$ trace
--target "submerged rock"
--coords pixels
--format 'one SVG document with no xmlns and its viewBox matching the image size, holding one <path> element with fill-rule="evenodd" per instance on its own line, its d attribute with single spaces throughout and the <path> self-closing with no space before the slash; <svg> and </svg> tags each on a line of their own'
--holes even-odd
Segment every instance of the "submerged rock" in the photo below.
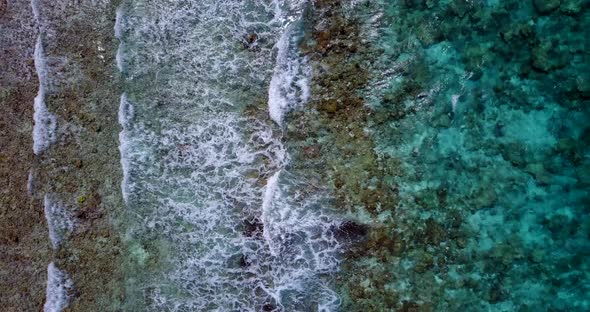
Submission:
<svg viewBox="0 0 590 312">
<path fill-rule="evenodd" d="M 554 69 L 564 67 L 570 59 L 569 53 L 565 47 L 560 45 L 556 45 L 549 41 L 543 41 L 532 49 L 533 62 L 532 65 L 533 67 L 542 71 L 548 72 Z"/>
<path fill-rule="evenodd" d="M 244 224 L 243 235 L 247 237 L 255 237 L 259 238 L 262 236 L 264 229 L 264 224 L 258 219 L 254 219 L 252 220 L 243 220 Z"/>
<path fill-rule="evenodd" d="M 530 163 L 532 164 L 527 164 L 527 165 L 524 169 L 524 171 L 532 175 L 538 182 L 548 184 L 550 181 L 550 177 L 543 165 L 542 163 Z"/>
<path fill-rule="evenodd" d="M 577 171 L 577 177 L 579 182 L 585 185 L 590 185 L 590 164 L 585 164 L 587 165 L 583 165 L 577 168 L 576 173 Z"/>
<path fill-rule="evenodd" d="M 466 13 L 472 9 L 473 5 L 473 1 L 465 0 L 454 0 L 453 2 L 452 0 L 450 7 L 452 12 L 458 16 L 462 18 Z"/>
<path fill-rule="evenodd" d="M 368 227 L 362 224 L 352 221 L 346 221 L 337 226 L 333 227 L 332 231 L 336 239 L 347 241 L 352 241 L 357 240 L 366 236 L 368 232 Z"/>
<path fill-rule="evenodd" d="M 0 17 L 2 17 L 7 9 L 7 0 L 0 0 Z"/>
<path fill-rule="evenodd" d="M 414 271 L 418 273 L 424 273 L 428 270 L 431 269 L 434 265 L 434 258 L 430 253 L 423 251 L 418 251 L 415 255 L 415 264 L 413 268 Z"/>
<path fill-rule="evenodd" d="M 255 33 L 251 33 L 247 35 L 246 34 L 245 40 L 246 38 L 247 43 L 250 44 L 254 43 L 258 38 L 258 35 Z"/>
<path fill-rule="evenodd" d="M 494 188 L 491 186 L 487 186 L 489 187 L 481 187 L 478 191 L 474 196 L 474 198 L 473 203 L 475 208 L 482 208 L 489 207 L 493 206 L 496 202 L 498 197 L 496 192 Z"/>
<path fill-rule="evenodd" d="M 321 101 L 317 107 L 319 111 L 327 113 L 332 114 L 336 113 L 338 109 L 337 101 L 332 99 L 330 100 L 325 100 Z"/>
<path fill-rule="evenodd" d="M 319 144 L 313 144 L 315 145 L 308 146 L 303 148 L 303 153 L 306 157 L 311 158 L 316 158 L 320 156 L 321 154 L 321 145 Z"/>
<path fill-rule="evenodd" d="M 562 0 L 561 3 L 560 10 L 565 13 L 568 14 L 576 14 L 581 12 L 584 0 Z"/>
<path fill-rule="evenodd" d="M 534 5 L 538 12 L 544 14 L 550 13 L 556 9 L 560 6 L 560 0 L 534 0 Z"/>
<path fill-rule="evenodd" d="M 576 78 L 576 82 L 577 90 L 585 97 L 586 97 L 590 96 L 590 73 L 586 73 Z"/>
</svg>

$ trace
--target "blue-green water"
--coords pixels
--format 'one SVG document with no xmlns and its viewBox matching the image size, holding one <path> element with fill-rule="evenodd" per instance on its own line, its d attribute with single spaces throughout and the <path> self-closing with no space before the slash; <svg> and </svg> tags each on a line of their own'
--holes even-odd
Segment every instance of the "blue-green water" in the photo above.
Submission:
<svg viewBox="0 0 590 312">
<path fill-rule="evenodd" d="M 305 100 L 308 82 L 304 59 L 296 52 L 302 6 L 299 2 L 211 1 L 198 3 L 187 1 L 131 1 L 123 4 L 119 10 L 116 32 L 121 42 L 118 54 L 119 68 L 126 80 L 125 93 L 121 96 L 120 123 L 123 128 L 120 137 L 124 179 L 122 187 L 127 209 L 125 240 L 129 247 L 129 268 L 127 309 L 190 311 L 247 311 L 276 310 L 303 311 L 336 307 L 339 299 L 330 288 L 326 278 L 337 270 L 339 242 L 329 234 L 330 226 L 340 223 L 321 206 L 322 191 L 300 195 L 306 185 L 305 177 L 297 177 L 288 171 L 289 157 L 281 141 L 282 114 Z M 261 110 L 257 117 L 251 110 Z"/>
<path fill-rule="evenodd" d="M 503 1 L 481 0 L 378 0 L 254 1 L 124 0 L 117 4 L 113 35 L 119 44 L 115 60 L 121 79 L 119 116 L 122 181 L 121 192 L 126 206 L 116 222 L 123 246 L 124 296 L 118 297 L 127 311 L 590 311 L 590 9 L 590 0 Z M 36 102 L 35 154 L 58 149 L 61 134 L 52 133 L 53 107 L 43 102 L 55 81 L 42 81 Z M 62 310 L 72 299 L 76 271 L 69 272 L 53 261 L 49 268 L 48 309 Z M 46 212 L 54 249 L 73 236 L 71 223 L 57 224 L 69 208 L 48 199 Z M 35 64 L 41 81 L 54 79 L 43 72 L 54 60 L 44 58 L 42 41 L 51 41 L 50 33 L 39 35 Z M 42 16 L 44 1 L 32 1 L 36 16 Z"/>
<path fill-rule="evenodd" d="M 372 40 L 375 46 L 373 79 L 361 92 L 378 116 L 368 123 L 378 155 L 400 160 L 402 174 L 385 178 L 399 193 L 400 201 L 390 217 L 388 211 L 382 211 L 389 238 L 404 246 L 382 257 L 365 257 L 351 265 L 354 274 L 370 273 L 371 278 L 350 278 L 361 285 L 360 290 L 349 302 L 349 308 L 356 309 L 360 301 L 381 310 L 392 306 L 398 309 L 417 307 L 439 311 L 581 311 L 589 309 L 590 301 L 590 253 L 589 180 L 590 150 L 588 138 L 590 123 L 588 76 L 590 69 L 588 28 L 590 21 L 587 1 L 555 1 L 533 1 L 558 3 L 557 8 L 541 10 L 530 1 L 393 1 L 373 7 L 382 11 L 378 30 Z"/>
<path fill-rule="evenodd" d="M 327 4 L 330 14 L 321 11 L 323 4 L 214 2 L 206 4 L 135 2 L 122 6 L 119 61 L 128 82 L 121 104 L 122 150 L 126 178 L 123 187 L 130 212 L 128 238 L 136 275 L 128 282 L 132 290 L 140 280 L 140 292 L 151 308 L 216 310 L 253 309 L 356 311 L 364 306 L 373 311 L 416 309 L 443 311 L 585 310 L 589 308 L 589 243 L 588 190 L 590 172 L 587 27 L 589 20 L 586 3 L 570 1 L 557 8 L 544 8 L 541 3 L 466 1 L 395 1 L 376 3 Z M 299 115 L 289 113 L 294 109 L 314 117 L 314 102 L 331 95 L 343 103 L 337 92 L 326 95 L 314 82 L 352 61 L 366 63 L 367 83 L 356 83 L 354 92 L 361 96 L 367 117 L 355 125 L 367 133 L 369 158 L 394 160 L 395 172 L 371 177 L 370 162 L 352 176 L 361 181 L 360 195 L 379 184 L 396 196 L 383 196 L 369 208 L 364 200 L 347 212 L 333 199 L 330 167 L 298 168 L 296 139 L 282 129 L 297 126 Z M 333 51 L 327 44 L 325 59 L 312 52 L 297 55 L 297 38 L 309 38 L 311 47 L 323 44 L 312 34 L 323 27 L 317 16 L 328 19 L 340 16 L 358 36 L 342 39 L 365 46 L 361 52 L 341 56 L 341 62 L 324 66 Z M 333 235 L 337 220 L 352 220 L 360 233 L 368 230 L 366 245 L 355 246 L 357 257 L 344 257 L 347 248 Z M 315 141 L 356 146 L 353 139 L 342 141 L 334 136 L 311 133 Z M 305 191 L 314 176 L 326 173 L 325 190 Z M 318 121 L 338 114 L 339 104 L 327 110 L 319 106 Z M 273 118 L 247 117 L 252 105 Z M 342 75 L 331 84 L 336 88 L 351 78 Z M 352 158 L 343 166 L 353 168 L 360 159 Z M 297 35 L 298 22 L 310 34 Z M 325 40 L 341 40 L 328 30 Z M 335 128 L 353 125 L 329 121 Z M 313 102 L 306 106 L 310 91 Z"/>
</svg>

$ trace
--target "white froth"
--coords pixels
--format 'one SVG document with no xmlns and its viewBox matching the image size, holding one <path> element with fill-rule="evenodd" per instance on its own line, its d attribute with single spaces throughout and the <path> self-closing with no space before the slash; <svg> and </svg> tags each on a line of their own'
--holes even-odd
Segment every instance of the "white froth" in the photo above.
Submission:
<svg viewBox="0 0 590 312">
<path fill-rule="evenodd" d="M 134 114 L 134 110 L 133 105 L 128 101 L 126 93 L 123 93 L 120 98 L 120 102 L 118 114 L 118 119 L 119 123 L 124 129 L 128 128 L 128 124 L 131 120 L 132 119 Z"/>
<path fill-rule="evenodd" d="M 46 301 L 44 305 L 44 312 L 61 312 L 69 305 L 69 298 L 68 291 L 72 289 L 73 285 L 72 281 L 66 273 L 59 270 L 55 264 L 52 261 L 48 266 L 47 273 Z"/>
<path fill-rule="evenodd" d="M 33 170 L 32 167 L 29 171 L 27 182 L 27 191 L 29 195 L 33 195 L 34 183 L 34 179 Z"/>
<path fill-rule="evenodd" d="M 125 93 L 123 93 L 120 98 L 120 102 L 118 114 L 118 121 L 122 128 L 119 134 L 119 141 L 120 161 L 123 174 L 123 178 L 121 182 L 121 188 L 123 200 L 127 205 L 129 198 L 129 193 L 128 189 L 129 181 L 129 144 L 127 140 L 129 124 L 133 116 L 133 105 L 128 101 Z M 116 11 L 116 17 L 114 29 L 115 37 L 120 40 L 116 55 L 116 64 L 119 71 L 123 72 L 123 45 L 122 38 L 123 8 L 121 4 Z"/>
<path fill-rule="evenodd" d="M 39 81 L 39 88 L 38 93 L 34 100 L 34 112 L 33 116 L 34 120 L 33 135 L 33 150 L 36 155 L 44 151 L 52 144 L 56 141 L 57 133 L 57 118 L 50 112 L 48 110 L 45 103 L 45 92 L 47 80 L 47 71 L 43 51 L 41 35 L 39 35 L 35 46 L 34 57 L 34 61 Z"/>
<path fill-rule="evenodd" d="M 121 41 L 118 59 L 131 79 L 150 79 L 149 88 L 126 90 L 133 103 L 123 93 L 119 109 L 121 165 L 124 173 L 122 188 L 129 214 L 128 237 L 139 245 L 148 237 L 150 248 L 141 248 L 130 256 L 140 263 L 159 254 L 171 269 L 164 272 L 146 272 L 146 295 L 151 299 L 150 310 L 191 311 L 260 311 L 269 302 L 284 311 L 299 311 L 332 306 L 338 299 L 324 289 L 323 276 L 337 270 L 339 244 L 330 235 L 332 219 L 322 214 L 321 195 L 299 198 L 299 188 L 309 187 L 292 179 L 286 169 L 289 157 L 274 126 L 266 121 L 240 115 L 240 107 L 251 99 L 251 94 L 269 93 L 277 123 L 282 121 L 284 111 L 295 108 L 309 98 L 309 73 L 306 61 L 298 56 L 295 23 L 285 28 L 281 26 L 299 19 L 303 1 L 296 0 L 286 4 L 282 1 L 266 2 L 212 1 L 196 4 L 189 2 L 179 4 L 156 0 L 142 5 L 132 4 L 117 19 L 116 35 Z M 255 32 L 260 40 L 258 49 L 235 48 L 236 37 L 242 38 L 244 30 Z M 283 34 L 276 46 L 279 55 L 276 66 L 267 62 L 272 54 L 272 44 Z M 261 225 L 252 233 L 247 233 L 246 221 Z M 272 90 L 261 89 L 270 77 Z M 260 181 L 270 176 L 264 188 Z M 159 248 L 167 252 L 152 252 Z M 123 23 L 124 37 L 120 32 Z"/>
<path fill-rule="evenodd" d="M 122 5 L 117 8 L 116 12 L 116 16 L 114 29 L 115 37 L 120 41 L 115 57 L 117 67 L 120 72 L 124 71 L 123 70 L 123 44 L 122 40 L 123 30 L 123 9 Z"/>
<path fill-rule="evenodd" d="M 323 296 L 322 295 L 323 300 L 318 303 L 317 312 L 330 312 L 339 310 L 341 304 L 341 300 L 337 293 L 328 286 L 323 284 L 322 283 L 321 288 Z"/>
<path fill-rule="evenodd" d="M 342 247 L 333 235 L 332 230 L 339 225 L 339 221 L 335 220 L 321 209 L 325 197 L 320 190 L 313 190 L 304 196 L 305 190 L 313 186 L 288 175 L 282 178 L 280 172 L 276 172 L 268 181 L 264 195 L 262 218 L 264 225 L 264 239 L 271 255 L 270 262 L 273 268 L 272 281 L 273 287 L 266 290 L 279 304 L 283 308 L 288 310 L 289 306 L 282 306 L 284 302 L 297 302 L 300 294 L 314 294 L 318 307 L 322 311 L 335 311 L 339 303 L 339 298 L 326 284 L 319 275 L 337 272 L 339 261 L 338 256 Z"/>
<path fill-rule="evenodd" d="M 271 218 L 271 211 L 274 197 L 277 190 L 278 184 L 278 179 L 280 175 L 280 171 L 276 171 L 267 181 L 265 189 L 264 197 L 262 205 L 262 212 L 261 216 L 263 223 L 270 225 L 272 221 Z M 272 249 L 273 244 L 271 235 L 270 231 L 266 230 L 263 233 L 263 234 L 270 251 L 273 256 L 277 256 L 273 247 Z"/>
<path fill-rule="evenodd" d="M 268 98 L 269 115 L 278 125 L 282 125 L 284 114 L 291 110 L 298 108 L 308 100 L 310 95 L 309 78 L 311 71 L 307 63 L 307 59 L 300 56 L 297 50 L 297 45 L 292 43 L 297 41 L 296 34 L 297 23 L 290 23 L 285 29 L 276 45 L 277 51 L 276 63 L 273 75 L 269 87 L 268 94 Z"/>
<path fill-rule="evenodd" d="M 457 106 L 460 97 L 461 96 L 457 94 L 453 94 L 451 97 L 452 111 L 454 113 L 456 112 Z"/>
<path fill-rule="evenodd" d="M 268 99 L 269 113 L 271 119 L 279 125 L 282 125 L 283 116 L 284 112 L 283 111 L 286 107 L 286 99 L 281 95 L 280 84 L 280 79 L 278 75 L 272 77 L 270 85 L 269 92 L 269 101 Z"/>
<path fill-rule="evenodd" d="M 129 181 L 129 153 L 128 132 L 129 124 L 132 118 L 134 113 L 133 109 L 133 105 L 128 101 L 125 93 L 122 93 L 120 100 L 120 104 L 118 114 L 118 120 L 122 128 L 121 132 L 119 134 L 119 142 L 120 160 L 122 168 L 123 176 L 121 184 L 121 188 L 124 201 L 127 203 L 129 195 L 128 189 Z"/>
<path fill-rule="evenodd" d="M 38 24 L 40 21 L 39 2 L 39 0 L 31 0 L 31 6 L 34 18 Z"/>
<path fill-rule="evenodd" d="M 34 100 L 34 111 L 33 118 L 34 116 L 33 139 L 33 150 L 36 155 L 46 150 L 50 145 L 56 141 L 57 121 L 56 117 L 48 111 L 44 101 L 44 92 L 40 89 L 38 94 Z"/>
<path fill-rule="evenodd" d="M 301 103 L 306 103 L 309 99 L 311 95 L 310 85 L 310 81 L 311 69 L 307 67 L 302 78 L 300 76 L 296 83 L 299 88 L 301 91 L 300 99 Z"/>
<path fill-rule="evenodd" d="M 116 52 L 115 58 L 117 67 L 120 72 L 124 71 L 123 70 L 123 55 L 122 57 L 123 51 L 123 45 L 124 44 L 120 43 Z"/>
<path fill-rule="evenodd" d="M 274 21 L 277 21 L 282 24 L 295 21 L 300 19 L 302 13 L 305 6 L 309 2 L 306 0 L 273 0 L 274 10 Z"/>
<path fill-rule="evenodd" d="M 129 148 L 125 132 L 124 130 L 119 133 L 119 139 L 120 161 L 122 169 L 123 174 L 123 178 L 121 184 L 121 189 L 124 202 L 128 204 L 129 196 L 129 186 L 128 188 L 129 182 L 129 160 L 127 157 Z"/>
<path fill-rule="evenodd" d="M 279 0 L 273 0 L 274 12 L 274 20 L 280 22 L 283 17 L 284 12 L 283 11 L 281 8 L 281 1 Z"/>
<path fill-rule="evenodd" d="M 117 39 L 121 40 L 122 36 L 122 30 L 123 14 L 123 10 L 122 6 L 119 6 L 116 11 L 116 16 L 114 28 L 115 36 Z"/>
<path fill-rule="evenodd" d="M 62 203 L 53 195 L 45 195 L 44 200 L 44 211 L 48 226 L 49 236 L 53 249 L 57 249 L 64 237 L 73 231 L 74 227 L 74 223 L 71 214 L 67 211 Z"/>
</svg>

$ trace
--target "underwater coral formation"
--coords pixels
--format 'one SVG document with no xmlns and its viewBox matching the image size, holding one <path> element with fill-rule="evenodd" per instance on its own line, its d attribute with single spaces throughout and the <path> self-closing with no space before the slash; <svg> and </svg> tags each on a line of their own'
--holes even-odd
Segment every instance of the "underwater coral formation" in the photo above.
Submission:
<svg viewBox="0 0 590 312">
<path fill-rule="evenodd" d="M 581 1 L 501 1 L 459 1 L 395 1 L 373 9 L 382 10 L 380 34 L 371 40 L 371 49 L 364 54 L 371 60 L 370 82 L 360 91 L 370 110 L 366 115 L 366 125 L 379 159 L 396 159 L 398 173 L 382 178 L 397 192 L 395 205 L 374 219 L 368 243 L 345 264 L 343 291 L 344 308 L 354 310 L 369 306 L 374 310 L 489 310 L 512 311 L 522 309 L 583 310 L 588 308 L 587 251 L 590 244 L 588 234 L 588 165 L 589 101 L 586 84 L 590 64 L 587 52 L 588 3 Z"/>
</svg>

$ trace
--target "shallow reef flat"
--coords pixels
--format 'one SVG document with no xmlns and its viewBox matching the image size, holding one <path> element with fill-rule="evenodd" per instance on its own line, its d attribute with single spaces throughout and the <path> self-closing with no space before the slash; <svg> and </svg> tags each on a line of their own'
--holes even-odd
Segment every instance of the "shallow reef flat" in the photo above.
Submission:
<svg viewBox="0 0 590 312">
<path fill-rule="evenodd" d="M 123 297 L 119 256 L 123 252 L 116 229 L 116 217 L 122 206 L 120 191 L 121 174 L 117 138 L 118 77 L 115 62 L 116 41 L 113 35 L 116 1 L 0 1 L 0 22 L 3 51 L 1 108 L 9 114 L 2 114 L 2 135 L 0 165 L 3 181 L 8 181 L 1 197 L 2 256 L 0 301 L 5 311 L 61 311 L 67 308 L 76 311 L 113 311 Z"/>
<path fill-rule="evenodd" d="M 304 113 L 315 127 L 295 127 L 315 133 L 314 144 L 304 145 L 301 152 L 324 159 L 326 177 L 343 204 L 339 206 L 368 226 L 367 241 L 350 250 L 339 279 L 344 310 L 471 311 L 588 310 L 589 191 L 589 147 L 590 122 L 588 32 L 590 17 L 587 1 L 410 1 L 361 2 L 353 13 L 338 1 L 321 1 L 331 6 L 324 29 L 314 32 L 311 44 L 318 56 L 315 82 L 322 91 L 315 93 L 318 114 Z"/>
<path fill-rule="evenodd" d="M 6 311 L 480 311 L 588 311 L 590 305 L 590 0 L 292 0 L 276 1 L 64 0 L 0 1 L 0 82 L 0 207 L 0 301 Z"/>
<path fill-rule="evenodd" d="M 36 31 L 33 23 L 27 24 L 21 22 L 33 18 L 29 2 L 15 3 L 8 8 L 7 1 L 0 1 L 0 58 L 0 108 L 2 112 L 0 116 L 0 301 L 6 310 L 34 310 L 44 304 L 46 269 L 49 250 L 49 242 L 47 238 L 47 230 L 43 222 L 42 199 L 35 203 L 30 199 L 27 189 L 27 182 L 30 166 L 33 160 L 32 140 L 33 122 L 33 102 L 38 89 L 33 59 Z"/>
</svg>

